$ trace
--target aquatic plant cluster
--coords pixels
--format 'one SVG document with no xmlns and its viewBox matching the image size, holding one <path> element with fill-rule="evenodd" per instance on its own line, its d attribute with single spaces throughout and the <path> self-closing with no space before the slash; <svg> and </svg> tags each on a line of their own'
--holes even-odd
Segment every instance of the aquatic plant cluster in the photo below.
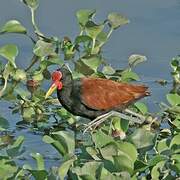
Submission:
<svg viewBox="0 0 180 180">
<path fill-rule="evenodd" d="M 0 27 L 0 37 L 8 33 L 16 33 L 18 36 L 23 35 L 31 41 L 33 45 L 33 56 L 26 69 L 22 69 L 17 66 L 16 61 L 18 53 L 18 47 L 14 44 L 7 44 L 0 47 L 0 57 L 6 60 L 6 65 L 0 61 L 0 100 L 11 102 L 12 114 L 19 113 L 22 117 L 22 121 L 18 122 L 17 126 L 26 123 L 35 131 L 43 133 L 42 141 L 54 147 L 57 151 L 61 160 L 60 164 L 49 169 L 45 167 L 44 159 L 42 155 L 38 153 L 32 153 L 31 156 L 37 163 L 37 168 L 31 167 L 28 163 L 21 166 L 17 164 L 17 159 L 22 157 L 24 152 L 23 143 L 26 139 L 22 136 L 16 137 L 8 130 L 9 124 L 7 120 L 0 115 L 0 179 L 35 179 L 39 180 L 50 179 L 94 180 L 96 179 L 103 180 L 107 179 L 117 180 L 156 179 L 177 179 L 180 175 L 180 87 L 180 57 L 178 56 L 172 59 L 171 63 L 173 84 L 172 91 L 166 95 L 167 103 L 159 103 L 161 111 L 151 114 L 144 102 L 137 102 L 129 108 L 138 114 L 146 117 L 145 122 L 139 125 L 118 117 L 111 117 L 99 127 L 83 134 L 84 125 L 90 120 L 83 118 L 74 116 L 58 104 L 56 99 L 52 97 L 45 100 L 46 88 L 44 86 L 45 82 L 50 82 L 51 74 L 48 69 L 51 65 L 57 68 L 65 63 L 71 70 L 74 79 L 79 77 L 90 76 L 105 78 L 120 81 L 127 82 L 140 80 L 139 76 L 133 71 L 133 68 L 146 60 L 145 56 L 137 54 L 131 55 L 127 62 L 127 68 L 116 70 L 105 61 L 102 50 L 103 46 L 108 40 L 113 32 L 119 28 L 129 23 L 128 19 L 118 13 L 110 13 L 104 21 L 100 23 L 96 23 L 93 18 L 96 14 L 96 10 L 82 9 L 76 12 L 76 16 L 80 31 L 78 35 L 72 39 L 66 36 L 62 39 L 55 37 L 47 37 L 39 29 L 35 19 L 35 13 L 39 5 L 39 0 L 21 0 L 30 10 L 32 23 L 34 30 L 34 35 L 29 34 L 28 30 L 17 20 L 10 20 Z M 165 85 L 164 81 L 160 83 Z"/>
</svg>

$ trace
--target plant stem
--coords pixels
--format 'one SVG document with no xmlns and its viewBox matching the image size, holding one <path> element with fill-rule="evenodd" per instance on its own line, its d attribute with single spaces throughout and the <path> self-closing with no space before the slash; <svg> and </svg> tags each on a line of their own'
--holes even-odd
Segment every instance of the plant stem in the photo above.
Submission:
<svg viewBox="0 0 180 180">
<path fill-rule="evenodd" d="M 7 86 L 7 81 L 8 79 L 7 78 L 3 79 L 6 80 L 4 82 L 4 86 L 3 87 L 0 91 L 0 98 L 2 96 Z M 8 74 L 8 76 L 9 76 L 9 75 Z"/>
<path fill-rule="evenodd" d="M 114 29 L 112 28 L 111 28 L 107 35 L 107 38 L 108 40 L 111 35 Z"/>
<path fill-rule="evenodd" d="M 106 40 L 105 42 L 100 43 L 99 47 L 102 47 L 107 41 L 110 37 L 114 29 L 112 28 L 111 28 L 107 35 Z"/>
<path fill-rule="evenodd" d="M 96 40 L 97 39 L 93 38 L 92 45 L 91 53 L 92 53 L 95 47 Z"/>
<path fill-rule="evenodd" d="M 33 38 L 33 36 L 32 38 L 29 34 L 25 34 L 27 38 L 28 37 L 33 43 L 34 44 L 36 44 L 36 42 Z"/>
<path fill-rule="evenodd" d="M 33 65 L 37 62 L 38 62 L 38 58 L 35 54 L 32 58 L 31 64 L 25 69 L 25 72 L 29 71 Z"/>
<path fill-rule="evenodd" d="M 80 32 L 79 36 L 83 35 L 84 29 L 84 28 L 80 26 Z"/>
<path fill-rule="evenodd" d="M 44 36 L 40 31 L 35 21 L 35 10 L 33 9 L 31 9 L 31 19 L 34 30 L 38 37 L 39 36 Z"/>
</svg>

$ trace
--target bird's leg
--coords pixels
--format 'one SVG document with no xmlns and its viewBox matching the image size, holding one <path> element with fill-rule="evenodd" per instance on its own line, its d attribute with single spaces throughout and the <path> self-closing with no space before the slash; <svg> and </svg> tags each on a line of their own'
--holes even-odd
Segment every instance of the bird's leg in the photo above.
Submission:
<svg viewBox="0 0 180 180">
<path fill-rule="evenodd" d="M 115 111 L 111 111 L 98 117 L 89 123 L 87 124 L 87 128 L 85 128 L 84 132 L 82 133 L 84 133 L 90 129 L 94 126 L 95 128 L 110 117 L 113 116 L 117 116 L 119 117 L 130 121 L 133 122 L 140 124 L 143 122 L 145 122 L 140 119 L 135 117 L 132 117 L 119 112 Z"/>
<path fill-rule="evenodd" d="M 90 125 L 95 123 L 99 120 L 107 116 L 111 111 L 109 112 L 99 116 L 92 121 L 87 124 L 86 125 L 86 126 L 90 126 Z"/>
<path fill-rule="evenodd" d="M 134 112 L 128 109 L 126 109 L 123 111 L 134 116 L 138 117 L 139 119 L 131 117 L 132 116 L 128 116 L 122 113 L 115 111 L 114 112 L 113 110 L 109 112 L 99 116 L 85 126 L 90 126 L 90 125 L 95 123 L 97 121 L 105 117 L 110 114 L 111 115 L 113 111 L 113 115 L 114 114 L 117 114 L 118 112 L 118 116 L 119 116 L 122 118 L 129 120 L 129 118 L 131 118 L 130 121 L 132 121 L 140 124 L 144 122 L 146 119 L 146 117 L 137 113 Z M 131 120 L 134 119 L 136 120 Z M 121 116 L 120 115 L 121 113 Z"/>
<path fill-rule="evenodd" d="M 133 111 L 131 111 L 131 110 L 126 108 L 124 111 L 125 112 L 139 118 L 140 120 L 141 118 L 141 123 L 143 123 L 146 119 L 146 117 L 140 114 Z"/>
<path fill-rule="evenodd" d="M 99 116 L 92 121 L 86 125 L 86 127 L 83 132 L 83 134 L 93 127 L 93 126 L 97 126 L 96 127 L 100 124 L 99 122 L 101 122 L 101 123 L 110 117 L 112 115 L 112 111 L 111 111 L 107 113 L 100 116 Z"/>
</svg>

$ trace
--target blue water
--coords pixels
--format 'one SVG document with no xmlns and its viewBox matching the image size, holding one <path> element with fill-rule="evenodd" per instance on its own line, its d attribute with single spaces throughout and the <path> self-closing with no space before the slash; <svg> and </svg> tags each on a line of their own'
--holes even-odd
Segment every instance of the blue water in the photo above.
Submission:
<svg viewBox="0 0 180 180">
<path fill-rule="evenodd" d="M 155 80 L 161 79 L 165 79 L 171 82 L 170 72 L 171 70 L 169 64 L 171 58 L 179 54 L 180 50 L 180 4 L 178 0 L 125 0 L 127 1 L 121 0 L 85 0 L 55 0 L 51 1 L 47 0 L 42 0 L 37 12 L 37 20 L 39 27 L 44 34 L 50 36 L 56 36 L 60 38 L 67 36 L 74 38 L 78 33 L 78 26 L 75 16 L 75 12 L 79 9 L 87 8 L 90 9 L 96 9 L 97 11 L 96 21 L 99 22 L 105 19 L 110 12 L 119 12 L 131 19 L 129 24 L 115 31 L 107 44 L 104 48 L 104 55 L 108 62 L 115 68 L 122 68 L 126 66 L 128 57 L 132 54 L 142 54 L 148 57 L 148 61 L 147 62 L 138 66 L 135 70 L 141 77 L 141 81 L 149 86 L 152 93 L 152 97 L 146 99 L 148 105 L 151 111 L 157 111 L 157 102 L 165 101 L 165 95 L 171 87 L 171 83 L 165 88 L 155 83 Z M 0 9 L 0 25 L 3 25 L 7 20 L 16 19 L 22 23 L 28 29 L 30 34 L 32 33 L 32 28 L 30 18 L 30 13 L 26 7 L 18 0 L 1 0 Z M 17 64 L 21 67 L 26 67 L 29 62 L 32 55 L 32 44 L 30 40 L 24 36 L 8 34 L 0 37 L 0 46 L 9 43 L 14 43 L 18 45 L 19 49 L 19 54 L 17 60 Z M 24 146 L 28 148 L 26 154 L 32 152 L 39 152 L 43 154 L 56 157 L 57 153 L 52 148 L 41 141 L 42 136 L 35 135 L 26 129 L 22 130 L 16 131 L 16 135 L 25 135 L 25 141 Z M 17 115 L 12 115 L 7 102 L 0 102 L 0 114 L 9 120 L 12 129 L 14 128 L 17 121 L 22 119 Z M 48 167 L 58 162 L 50 159 L 46 159 L 46 163 Z M 29 156 L 28 162 L 33 164 L 32 160 Z M 23 161 L 19 163 L 25 163 Z"/>
</svg>

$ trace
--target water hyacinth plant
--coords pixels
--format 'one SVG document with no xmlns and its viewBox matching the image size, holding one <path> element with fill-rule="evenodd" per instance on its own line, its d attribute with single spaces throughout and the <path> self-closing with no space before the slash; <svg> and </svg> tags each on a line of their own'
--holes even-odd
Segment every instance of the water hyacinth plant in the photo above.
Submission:
<svg viewBox="0 0 180 180">
<path fill-rule="evenodd" d="M 0 179 L 35 179 L 39 180 L 50 179 L 63 179 L 82 180 L 89 179 L 93 180 L 97 179 L 102 180 L 107 179 L 122 180 L 151 179 L 155 180 L 160 179 L 177 179 L 180 175 L 180 95 L 179 87 L 180 77 L 180 60 L 179 56 L 173 58 L 171 62 L 172 72 L 171 72 L 173 83 L 172 91 L 168 93 L 166 97 L 167 101 L 163 103 L 159 103 L 161 110 L 154 115 L 150 113 L 147 105 L 143 102 L 137 102 L 129 108 L 140 115 L 146 117 L 146 121 L 142 124 L 136 124 L 124 119 L 117 117 L 112 117 L 98 128 L 83 134 L 84 125 L 90 120 L 83 118 L 74 116 L 60 105 L 56 98 L 45 99 L 46 90 L 45 86 L 45 82 L 50 82 L 51 76 L 50 69 L 59 67 L 65 64 L 70 68 L 74 79 L 86 76 L 100 77 L 124 82 L 139 81 L 140 77 L 134 71 L 134 67 L 147 60 L 144 55 L 136 54 L 131 55 L 127 61 L 127 67 L 122 69 L 115 69 L 109 64 L 106 61 L 102 51 L 103 47 L 108 41 L 113 32 L 130 22 L 125 16 L 115 12 L 110 13 L 103 22 L 96 22 L 94 18 L 96 14 L 96 10 L 86 9 L 82 9 L 76 12 L 77 23 L 80 31 L 76 37 L 71 38 L 64 35 L 64 38 L 52 37 L 48 37 L 41 31 L 36 23 L 36 14 L 39 4 L 39 0 L 22 0 L 21 2 L 30 9 L 32 25 L 35 34 L 30 34 L 27 28 L 17 20 L 10 20 L 0 27 L 0 38 L 6 34 L 14 33 L 18 36 L 22 35 L 32 41 L 33 49 L 33 55 L 27 67 L 23 69 L 19 68 L 16 62 L 18 57 L 19 49 L 15 44 L 5 44 L 0 47 L 0 101 L 7 101 L 11 103 L 12 114 L 20 113 L 22 120 L 15 125 L 20 127 L 26 124 L 28 128 L 33 130 L 42 134 L 42 141 L 48 146 L 52 146 L 58 153 L 59 166 L 55 165 L 49 169 L 44 165 L 45 157 L 38 153 L 33 152 L 29 155 L 38 164 L 34 168 L 29 162 L 19 165 L 18 160 L 24 158 L 25 149 L 23 143 L 27 140 L 22 136 L 14 137 L 13 133 L 9 128 L 9 121 L 0 115 Z"/>
</svg>

